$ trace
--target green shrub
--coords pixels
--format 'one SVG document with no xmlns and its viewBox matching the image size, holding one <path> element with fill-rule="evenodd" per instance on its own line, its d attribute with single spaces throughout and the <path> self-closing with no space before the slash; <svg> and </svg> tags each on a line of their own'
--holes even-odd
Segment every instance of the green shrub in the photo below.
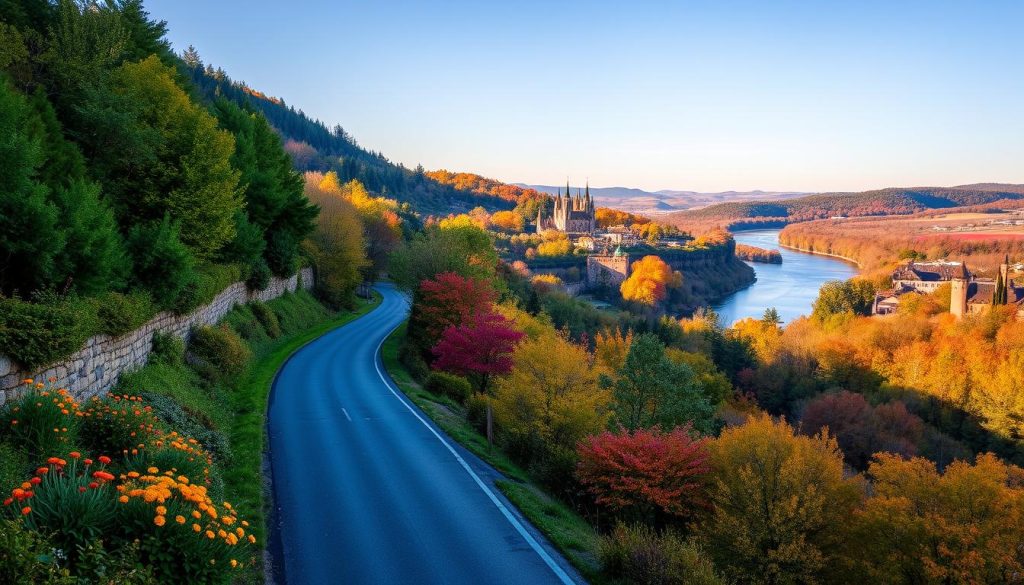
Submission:
<svg viewBox="0 0 1024 585">
<path fill-rule="evenodd" d="M 237 333 L 225 326 L 205 326 L 194 329 L 189 346 L 189 352 L 202 363 L 199 365 L 216 379 L 235 377 L 243 373 L 252 355 L 250 350 Z"/>
<path fill-rule="evenodd" d="M 659 534 L 649 527 L 641 525 L 631 526 L 619 524 L 612 533 L 602 538 L 599 545 L 599 556 L 606 573 L 627 583 L 644 583 L 674 585 L 721 585 L 725 582 L 715 573 L 713 564 L 704 554 L 700 547 L 694 543 L 686 540 L 672 530 Z"/>
<path fill-rule="evenodd" d="M 420 352 L 414 344 L 408 341 L 404 341 L 399 350 L 399 360 L 409 373 L 414 380 L 424 380 L 430 374 L 430 370 L 429 366 L 423 358 Z"/>
<path fill-rule="evenodd" d="M 481 434 L 485 434 L 487 427 L 487 408 L 489 399 L 485 394 L 479 393 L 473 393 L 466 402 L 466 417 L 469 424 Z"/>
<path fill-rule="evenodd" d="M 436 371 L 430 373 L 425 380 L 424 387 L 427 391 L 439 396 L 446 396 L 461 404 L 466 402 L 472 394 L 472 388 L 469 382 L 466 378 L 457 375 Z"/>
<path fill-rule="evenodd" d="M 103 398 L 93 398 L 81 409 L 84 416 L 80 417 L 79 439 L 84 448 L 95 453 L 118 458 L 147 440 L 162 433 L 163 425 L 152 411 L 152 407 L 144 403 L 141 397 L 115 394 L 109 394 Z"/>
<path fill-rule="evenodd" d="M 97 309 L 100 331 L 112 336 L 117 336 L 136 329 L 154 316 L 156 309 L 149 294 L 143 291 L 137 291 L 127 294 L 108 292 L 97 299 Z"/>
<path fill-rule="evenodd" d="M 176 314 L 186 314 L 202 305 L 210 303 L 215 297 L 229 286 L 241 280 L 242 272 L 240 266 L 233 264 L 204 264 L 197 269 L 193 277 L 182 290 L 172 307 Z"/>
<path fill-rule="evenodd" d="M 77 441 L 80 418 L 75 415 L 77 404 L 65 391 L 51 391 L 47 389 L 33 387 L 25 392 L 23 396 L 6 402 L 0 410 L 0 434 L 12 445 L 24 450 L 31 459 L 39 459 L 70 449 Z"/>
<path fill-rule="evenodd" d="M 152 294 L 153 299 L 160 308 L 167 309 L 176 308 L 187 287 L 194 287 L 196 283 L 195 261 L 190 250 L 180 239 L 178 226 L 165 216 L 162 221 L 134 227 L 128 237 L 128 249 L 133 260 L 133 271 L 137 283 Z"/>
<path fill-rule="evenodd" d="M 95 583 L 123 585 L 160 585 L 150 568 L 144 565 L 141 560 L 139 543 L 134 542 L 121 544 L 113 550 L 109 550 L 102 540 L 98 539 L 78 547 L 73 570 L 78 583 Z"/>
<path fill-rule="evenodd" d="M 156 363 L 174 366 L 184 364 L 184 359 L 185 347 L 184 340 L 175 335 L 154 332 L 152 342 L 153 344 L 149 359 L 149 363 Z"/>
<path fill-rule="evenodd" d="M 308 292 L 302 290 L 292 293 L 287 293 L 267 303 L 268 307 L 275 313 L 279 321 L 282 332 L 287 334 L 303 330 L 322 322 L 331 316 L 330 312 Z"/>
<path fill-rule="evenodd" d="M 5 442 L 0 442 L 0 494 L 4 495 L 9 494 L 9 490 L 23 482 L 29 471 L 30 471 L 28 455 L 24 449 L 19 449 L 12 445 Z"/>
<path fill-rule="evenodd" d="M 258 291 L 266 289 L 271 280 L 272 272 L 268 264 L 263 258 L 258 258 L 250 267 L 250 272 L 246 282 L 247 288 L 252 291 Z"/>
<path fill-rule="evenodd" d="M 66 571 L 59 569 L 53 554 L 53 546 L 43 535 L 27 528 L 20 520 L 0 519 L 0 583 L 19 584 L 37 583 L 51 585 L 71 585 L 77 582 Z"/>
<path fill-rule="evenodd" d="M 280 322 L 277 316 L 266 304 L 257 301 L 249 304 L 253 314 L 262 326 L 270 338 L 276 338 L 281 336 L 282 330 Z"/>
<path fill-rule="evenodd" d="M 172 428 L 185 436 L 195 438 L 212 457 L 221 464 L 230 463 L 232 455 L 227 438 L 224 434 L 207 426 L 198 420 L 173 399 L 167 396 L 152 393 L 142 395 L 148 405 L 152 406 L 154 414 Z"/>
<path fill-rule="evenodd" d="M 62 297 L 48 292 L 33 296 L 32 303 L 18 299 L 0 297 L 0 352 L 7 355 L 27 370 L 33 370 L 57 361 L 79 350 L 87 339 L 97 332 L 97 319 L 94 304 L 75 297 Z"/>
</svg>

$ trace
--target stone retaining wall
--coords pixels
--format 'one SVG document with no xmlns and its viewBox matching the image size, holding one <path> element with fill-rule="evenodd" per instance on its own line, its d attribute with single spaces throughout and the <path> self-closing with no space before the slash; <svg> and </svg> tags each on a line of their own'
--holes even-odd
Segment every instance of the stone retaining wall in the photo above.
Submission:
<svg viewBox="0 0 1024 585">
<path fill-rule="evenodd" d="M 260 291 L 249 291 L 243 282 L 235 283 L 223 290 L 209 303 L 184 316 L 164 311 L 136 330 L 117 337 L 101 334 L 87 340 L 84 347 L 64 360 L 36 372 L 21 371 L 7 356 L 0 355 L 0 406 L 23 388 L 22 379 L 31 378 L 43 382 L 55 377 L 54 386 L 66 389 L 79 400 L 106 393 L 115 385 L 121 373 L 139 368 L 146 364 L 152 348 L 153 333 L 173 334 L 185 340 L 193 327 L 218 323 L 234 306 L 254 301 L 267 301 L 298 289 L 311 289 L 314 283 L 312 269 L 307 267 L 289 278 L 273 278 L 267 287 Z"/>
</svg>

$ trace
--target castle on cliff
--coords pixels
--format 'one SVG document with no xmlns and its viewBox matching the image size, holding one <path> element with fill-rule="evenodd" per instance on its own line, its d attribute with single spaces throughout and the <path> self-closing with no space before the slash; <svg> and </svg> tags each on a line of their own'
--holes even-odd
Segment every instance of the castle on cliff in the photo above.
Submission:
<svg viewBox="0 0 1024 585">
<path fill-rule="evenodd" d="M 558 230 L 572 236 L 592 235 L 596 230 L 595 206 L 589 192 L 589 184 L 582 195 L 578 189 L 576 196 L 570 195 L 570 189 L 568 182 L 564 196 L 560 189 L 554 200 L 554 207 L 551 217 L 544 219 L 542 210 L 538 210 L 537 225 L 537 234 L 549 229 Z"/>
</svg>

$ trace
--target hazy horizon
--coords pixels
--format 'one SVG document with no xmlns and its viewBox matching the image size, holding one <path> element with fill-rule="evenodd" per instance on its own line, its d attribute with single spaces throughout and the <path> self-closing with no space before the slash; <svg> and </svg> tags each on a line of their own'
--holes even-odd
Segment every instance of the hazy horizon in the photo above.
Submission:
<svg viewBox="0 0 1024 585">
<path fill-rule="evenodd" d="M 754 2 L 662 4 L 559 3 L 478 4 L 465 2 L 425 3 L 238 2 L 200 3 L 193 0 L 150 0 L 146 5 L 154 18 L 167 20 L 175 51 L 194 44 L 205 61 L 224 68 L 232 78 L 284 100 L 331 125 L 339 123 L 363 145 L 405 165 L 476 173 L 511 183 L 558 185 L 569 175 L 574 184 L 632 187 L 649 191 L 856 191 L 895 186 L 943 186 L 981 182 L 1024 183 L 1018 162 L 1024 158 L 1024 51 L 1015 40 L 1024 5 L 1008 2 L 984 4 L 870 2 L 839 6 L 794 2 L 766 5 Z"/>
</svg>

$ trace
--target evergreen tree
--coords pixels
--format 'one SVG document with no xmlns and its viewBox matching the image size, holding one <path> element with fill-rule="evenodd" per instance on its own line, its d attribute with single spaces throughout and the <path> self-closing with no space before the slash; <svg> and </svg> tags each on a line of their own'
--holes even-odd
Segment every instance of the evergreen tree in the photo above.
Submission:
<svg viewBox="0 0 1024 585">
<path fill-rule="evenodd" d="M 39 138 L 29 130 L 31 111 L 25 99 L 8 85 L 5 79 L 0 79 L 0 293 L 9 294 L 15 290 L 30 292 L 48 283 L 54 272 L 54 258 L 64 246 L 64 237 L 57 229 L 58 209 L 47 200 L 48 188 L 37 180 L 37 171 L 44 159 Z"/>
</svg>

